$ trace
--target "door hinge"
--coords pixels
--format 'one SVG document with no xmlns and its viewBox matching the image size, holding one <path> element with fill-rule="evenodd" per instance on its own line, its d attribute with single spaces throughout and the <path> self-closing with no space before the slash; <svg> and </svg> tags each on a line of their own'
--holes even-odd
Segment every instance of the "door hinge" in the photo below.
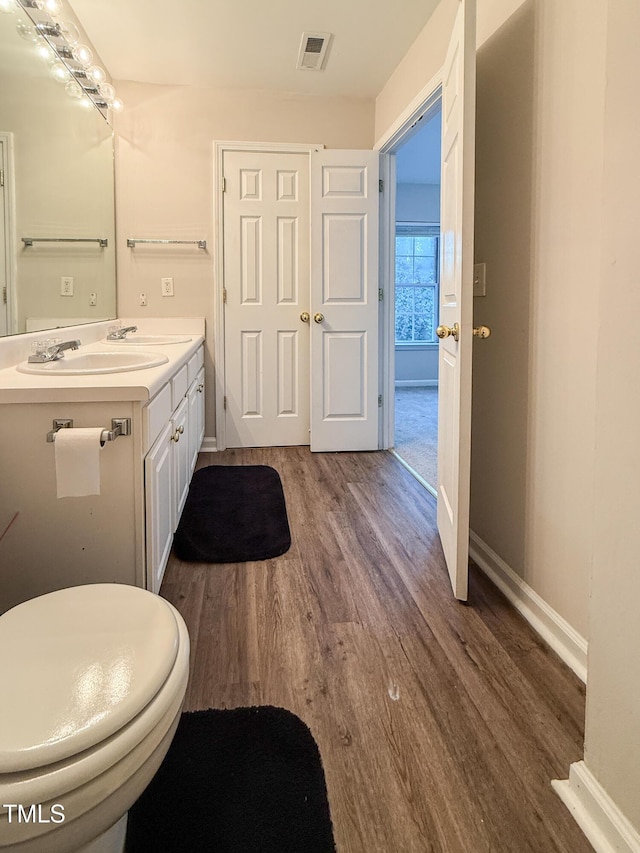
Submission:
<svg viewBox="0 0 640 853">
<path fill-rule="evenodd" d="M 378 183 L 379 185 L 379 191 L 381 194 L 384 190 L 384 180 L 380 179 Z"/>
<path fill-rule="evenodd" d="M 382 407 L 383 405 L 383 395 L 381 394 L 379 395 L 378 396 L 378 407 Z"/>
<path fill-rule="evenodd" d="M 378 301 L 381 302 L 383 301 L 384 295 L 384 290 L 381 288 L 379 288 L 378 291 Z"/>
<path fill-rule="evenodd" d="M 227 302 L 227 292 L 226 288 L 223 288 L 223 303 L 226 304 Z"/>
<path fill-rule="evenodd" d="M 225 395 L 223 398 L 223 407 L 225 411 L 227 408 L 227 398 Z"/>
<path fill-rule="evenodd" d="M 0 168 L 0 187 L 4 187 L 4 170 L 1 170 Z"/>
<path fill-rule="evenodd" d="M 226 192 L 226 179 L 224 176 L 222 179 L 221 186 L 221 190 L 223 193 Z"/>
<path fill-rule="evenodd" d="M 5 286 L 3 286 L 3 304 L 7 305 L 7 287 Z"/>
</svg>

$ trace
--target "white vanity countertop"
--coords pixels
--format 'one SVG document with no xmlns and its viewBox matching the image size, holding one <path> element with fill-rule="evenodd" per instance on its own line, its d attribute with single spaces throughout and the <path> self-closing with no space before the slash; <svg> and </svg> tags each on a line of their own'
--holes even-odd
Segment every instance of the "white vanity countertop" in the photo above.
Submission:
<svg viewBox="0 0 640 853">
<path fill-rule="evenodd" d="M 138 370 L 101 374 L 73 375 L 61 376 L 21 373 L 14 365 L 0 370 L 0 404 L 19 403 L 58 402 L 149 401 L 192 356 L 204 342 L 204 324 L 194 324 L 191 328 L 177 327 L 169 320 L 161 328 L 156 324 L 150 325 L 134 319 L 130 322 L 122 321 L 124 325 L 138 324 L 140 333 L 151 334 L 183 334 L 191 336 L 191 341 L 162 346 L 148 345 L 134 348 L 139 351 L 161 353 L 168 357 L 168 361 L 160 366 Z M 100 340 L 81 345 L 77 353 L 116 351 L 116 346 Z M 55 336 L 68 340 L 83 338 L 82 332 L 70 328 L 55 330 Z M 123 345 L 117 350 L 132 352 L 132 346 Z M 102 330 L 99 336 L 103 339 L 107 333 Z M 40 333 L 39 337 L 46 337 L 48 333 Z"/>
</svg>

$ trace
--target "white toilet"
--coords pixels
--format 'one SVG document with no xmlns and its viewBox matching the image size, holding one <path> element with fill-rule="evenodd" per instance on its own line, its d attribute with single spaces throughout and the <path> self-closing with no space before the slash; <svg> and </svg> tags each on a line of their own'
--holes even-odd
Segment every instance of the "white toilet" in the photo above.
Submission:
<svg viewBox="0 0 640 853">
<path fill-rule="evenodd" d="M 123 849 L 127 811 L 153 778 L 171 742 L 179 720 L 188 677 L 190 640 L 182 617 L 168 601 L 139 588 L 117 584 L 95 584 L 60 590 L 20 604 L 0 617 L 0 850 L 21 853 L 114 853 Z"/>
</svg>

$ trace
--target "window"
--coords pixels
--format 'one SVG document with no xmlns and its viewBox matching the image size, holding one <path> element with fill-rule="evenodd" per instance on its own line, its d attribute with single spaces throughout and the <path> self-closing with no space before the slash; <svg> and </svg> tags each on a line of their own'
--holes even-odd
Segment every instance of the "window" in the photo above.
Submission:
<svg viewBox="0 0 640 853">
<path fill-rule="evenodd" d="M 438 308 L 439 260 L 438 254 L 440 229 L 438 225 L 416 224 L 398 224 L 396 225 L 395 260 L 395 334 L 396 344 L 407 344 L 414 343 L 423 344 L 436 342 L 435 329 L 437 325 Z"/>
</svg>

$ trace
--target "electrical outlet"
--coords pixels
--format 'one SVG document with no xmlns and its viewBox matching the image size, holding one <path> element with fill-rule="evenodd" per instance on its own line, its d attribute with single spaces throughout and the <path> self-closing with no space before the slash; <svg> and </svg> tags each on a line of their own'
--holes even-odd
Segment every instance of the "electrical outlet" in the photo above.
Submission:
<svg viewBox="0 0 640 853">
<path fill-rule="evenodd" d="M 174 296 L 173 281 L 173 277 L 165 277 L 161 279 L 161 295 L 165 297 Z"/>
<path fill-rule="evenodd" d="M 96 306 L 97 304 L 97 293 L 93 292 L 89 294 L 89 305 L 92 306 Z"/>
<path fill-rule="evenodd" d="M 140 306 L 146 306 L 147 304 L 147 298 L 146 293 L 142 292 L 139 295 L 139 302 Z"/>
<path fill-rule="evenodd" d="M 74 295 L 74 281 L 73 277 L 67 276 L 63 276 L 61 279 L 61 283 L 60 292 L 61 296 L 65 296 L 70 297 Z"/>
</svg>

